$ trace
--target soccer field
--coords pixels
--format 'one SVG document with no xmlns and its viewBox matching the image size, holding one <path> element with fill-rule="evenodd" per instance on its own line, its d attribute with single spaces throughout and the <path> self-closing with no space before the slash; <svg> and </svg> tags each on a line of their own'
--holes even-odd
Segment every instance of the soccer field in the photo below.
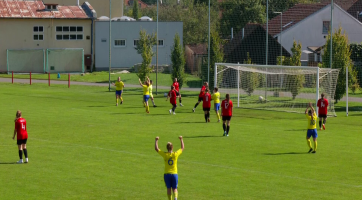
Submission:
<svg viewBox="0 0 362 200">
<path fill-rule="evenodd" d="M 142 88 L 125 88 L 123 105 L 115 107 L 114 92 L 107 92 L 107 88 L 74 85 L 69 89 L 62 85 L 53 85 L 49 87 L 44 84 L 10 84 L 0 83 L 0 99 L 1 105 L 0 128 L 0 199 L 139 199 L 158 200 L 167 199 L 166 190 L 163 180 L 164 164 L 161 156 L 154 151 L 154 138 L 160 136 L 159 147 L 165 151 L 167 142 L 173 142 L 175 151 L 180 148 L 179 135 L 184 137 L 185 149 L 178 161 L 179 187 L 179 200 L 214 199 L 218 200 L 231 199 L 360 199 L 362 195 L 361 170 L 362 112 L 351 112 L 349 117 L 345 117 L 344 112 L 337 112 L 338 117 L 328 119 L 326 131 L 318 131 L 318 149 L 316 154 L 307 154 L 308 148 L 305 137 L 307 120 L 303 114 L 244 109 L 234 109 L 234 115 L 231 121 L 230 137 L 222 137 L 222 123 L 217 123 L 216 115 L 211 111 L 211 123 L 205 123 L 201 104 L 193 114 L 192 109 L 197 100 L 197 93 L 185 92 L 183 99 L 184 107 L 177 107 L 175 116 L 168 113 L 171 106 L 163 96 L 164 91 L 154 99 L 158 108 L 150 108 L 150 114 L 146 114 L 142 102 Z M 15 114 L 19 108 L 27 122 L 29 137 L 27 145 L 29 156 L 29 164 L 13 164 L 19 159 L 16 143 L 12 138 Z"/>
</svg>

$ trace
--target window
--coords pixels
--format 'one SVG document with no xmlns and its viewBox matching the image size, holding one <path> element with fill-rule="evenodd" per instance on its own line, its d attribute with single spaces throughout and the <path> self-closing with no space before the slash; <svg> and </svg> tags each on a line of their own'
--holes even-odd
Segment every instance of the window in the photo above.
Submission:
<svg viewBox="0 0 362 200">
<path fill-rule="evenodd" d="M 139 40 L 134 40 L 134 45 L 136 48 L 137 44 L 138 46 Z"/>
<path fill-rule="evenodd" d="M 125 47 L 126 45 L 126 40 L 122 39 L 119 39 L 115 40 L 114 46 L 119 47 Z"/>
<path fill-rule="evenodd" d="M 43 26 L 34 26 L 33 29 L 34 34 L 33 35 L 33 40 L 43 40 L 44 38 L 43 34 L 41 34 L 45 31 L 44 30 Z"/>
<path fill-rule="evenodd" d="M 323 21 L 323 27 L 322 34 L 328 34 L 328 32 L 330 28 L 330 21 Z"/>
<path fill-rule="evenodd" d="M 158 46 L 164 46 L 164 40 L 158 40 Z"/>
<path fill-rule="evenodd" d="M 56 32 L 57 32 L 56 36 L 56 40 L 83 40 L 83 27 L 81 26 L 56 26 Z"/>
</svg>

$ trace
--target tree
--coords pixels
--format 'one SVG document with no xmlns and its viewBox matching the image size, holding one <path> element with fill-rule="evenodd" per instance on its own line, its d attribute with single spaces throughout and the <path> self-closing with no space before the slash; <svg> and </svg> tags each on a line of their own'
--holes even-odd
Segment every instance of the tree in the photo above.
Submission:
<svg viewBox="0 0 362 200">
<path fill-rule="evenodd" d="M 240 84 L 242 89 L 250 96 L 258 86 L 259 84 L 259 74 L 252 72 L 242 71 L 240 75 Z M 247 53 L 247 60 L 244 60 L 244 64 L 253 64 L 248 51 Z"/>
<path fill-rule="evenodd" d="M 332 43 L 332 69 L 340 69 L 337 82 L 335 94 L 334 98 L 337 103 L 343 96 L 346 92 L 346 68 L 348 68 L 349 74 L 349 85 L 353 85 L 357 79 L 354 72 L 352 60 L 350 58 L 351 55 L 350 46 L 348 43 L 348 36 L 344 31 L 342 34 L 342 28 L 340 27 L 333 32 Z M 324 49 L 324 54 L 322 55 L 323 63 L 324 68 L 330 68 L 330 44 L 331 38 L 329 33 L 327 37 L 326 42 Z"/>
<path fill-rule="evenodd" d="M 214 73 L 215 63 L 222 63 L 224 55 L 221 46 L 221 40 L 217 32 L 215 31 L 211 33 L 210 38 L 210 49 L 206 49 L 209 51 L 210 51 L 210 57 L 209 76 L 209 87 L 212 88 L 214 87 Z M 208 71 L 207 60 L 203 66 L 203 72 L 202 77 L 203 81 L 207 81 L 208 79 Z"/>
<path fill-rule="evenodd" d="M 287 91 L 290 91 L 294 100 L 296 97 L 300 92 L 305 82 L 305 76 L 302 74 L 298 74 L 300 75 L 287 75 L 286 87 Z M 284 65 L 295 66 L 301 66 L 301 55 L 302 53 L 301 48 L 302 50 L 302 46 L 299 42 L 297 43 L 294 39 L 293 46 L 291 49 L 292 53 L 292 57 L 284 59 Z"/>
<path fill-rule="evenodd" d="M 265 21 L 265 15 L 266 17 L 265 11 L 266 9 L 264 5 L 262 5 L 263 0 L 226 0 L 225 2 L 221 3 L 222 17 L 220 21 L 220 29 L 223 34 L 223 37 L 228 37 L 230 34 L 231 28 L 233 28 L 233 31 L 237 33 L 248 23 L 258 23 L 263 24 Z"/>
<path fill-rule="evenodd" d="M 174 78 L 177 78 L 179 83 L 181 89 L 185 81 L 185 77 L 184 70 L 185 62 L 184 53 L 182 47 L 180 43 L 180 38 L 178 34 L 176 34 L 174 38 L 174 44 L 172 48 L 171 58 L 173 70 L 172 69 L 171 79 L 174 80 Z"/>
<path fill-rule="evenodd" d="M 156 34 L 150 34 L 152 35 L 147 34 L 145 30 L 141 30 L 140 33 L 140 38 L 136 47 L 134 48 L 136 49 L 138 54 L 141 54 L 143 60 L 140 68 L 137 74 L 138 77 L 143 81 L 145 80 L 146 76 L 149 76 L 149 73 L 153 71 L 153 67 L 151 67 L 152 57 L 154 56 L 153 47 L 156 43 L 157 39 Z"/>
<path fill-rule="evenodd" d="M 134 0 L 133 3 L 133 13 L 132 11 L 133 18 L 137 20 L 140 16 L 141 15 L 139 7 L 138 0 Z"/>
<path fill-rule="evenodd" d="M 159 21 L 183 21 L 183 45 L 190 44 L 196 44 L 207 43 L 208 39 L 208 6 L 205 4 L 194 4 L 194 0 L 182 0 L 178 5 L 176 0 L 170 0 L 169 3 L 165 1 L 159 8 Z M 218 27 L 219 13 L 216 6 L 212 7 L 210 11 L 211 17 L 211 31 L 215 31 Z M 142 9 L 142 13 L 145 15 L 156 19 L 156 6 L 145 8 Z"/>
</svg>

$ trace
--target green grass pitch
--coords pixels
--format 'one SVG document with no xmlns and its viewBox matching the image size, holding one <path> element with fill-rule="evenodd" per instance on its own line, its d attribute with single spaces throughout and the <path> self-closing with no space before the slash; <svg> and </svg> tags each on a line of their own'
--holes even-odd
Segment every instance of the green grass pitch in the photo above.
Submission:
<svg viewBox="0 0 362 200">
<path fill-rule="evenodd" d="M 319 131 L 317 154 L 307 154 L 308 149 L 305 138 L 306 134 L 306 118 L 301 114 L 244 109 L 235 109 L 231 124 L 230 137 L 222 137 L 222 124 L 217 122 L 215 114 L 211 112 L 211 123 L 205 124 L 201 105 L 194 114 L 191 110 L 197 100 L 197 93 L 185 92 L 183 100 L 184 107 L 178 107 L 176 111 L 177 115 L 169 115 L 168 111 L 171 107 L 163 96 L 164 91 L 154 99 L 158 108 L 151 107 L 151 114 L 146 114 L 141 101 L 141 88 L 126 88 L 124 94 L 124 104 L 116 107 L 113 93 L 102 87 L 73 86 L 69 89 L 62 85 L 53 85 L 49 87 L 44 84 L 10 84 L 0 83 L 0 169 L 0 199 L 143 199 L 154 200 L 167 199 L 163 176 L 164 164 L 161 157 L 154 151 L 154 137 L 160 136 L 159 147 L 164 150 L 168 141 L 173 142 L 175 150 L 180 148 L 179 135 L 184 136 L 185 150 L 178 160 L 179 180 L 179 199 L 195 200 L 204 199 L 226 200 L 230 199 L 360 199 L 362 195 L 361 168 L 362 116 L 361 112 L 351 112 L 349 117 L 345 117 L 342 107 L 337 117 L 328 119 L 326 131 Z M 16 141 L 12 140 L 15 113 L 19 108 L 27 122 L 29 137 L 28 142 L 29 164 L 12 164 L 18 160 Z"/>
</svg>

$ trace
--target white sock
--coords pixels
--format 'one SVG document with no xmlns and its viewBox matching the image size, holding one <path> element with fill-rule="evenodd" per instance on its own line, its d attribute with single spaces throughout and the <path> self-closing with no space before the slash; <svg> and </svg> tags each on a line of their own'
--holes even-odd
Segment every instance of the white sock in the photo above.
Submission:
<svg viewBox="0 0 362 200">
<path fill-rule="evenodd" d="M 155 106 L 154 100 L 152 100 L 153 106 Z"/>
</svg>

